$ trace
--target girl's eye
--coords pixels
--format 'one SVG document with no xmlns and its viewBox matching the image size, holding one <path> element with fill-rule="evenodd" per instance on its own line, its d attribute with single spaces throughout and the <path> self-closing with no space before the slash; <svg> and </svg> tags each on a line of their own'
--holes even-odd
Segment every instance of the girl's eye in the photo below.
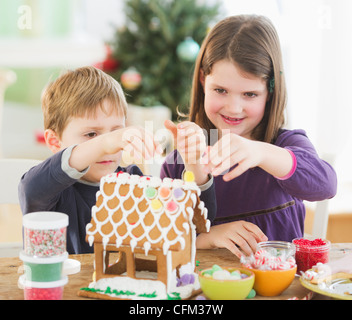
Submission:
<svg viewBox="0 0 352 320">
<path fill-rule="evenodd" d="M 245 96 L 250 97 L 248 98 L 253 98 L 257 96 L 257 94 L 251 92 L 247 92 L 246 94 L 245 92 Z"/>
<path fill-rule="evenodd" d="M 97 136 L 98 135 L 94 132 L 90 132 L 84 135 L 89 138 L 93 138 Z"/>
<path fill-rule="evenodd" d="M 215 89 L 216 92 L 220 94 L 225 94 L 226 92 L 226 90 L 224 89 Z"/>
</svg>

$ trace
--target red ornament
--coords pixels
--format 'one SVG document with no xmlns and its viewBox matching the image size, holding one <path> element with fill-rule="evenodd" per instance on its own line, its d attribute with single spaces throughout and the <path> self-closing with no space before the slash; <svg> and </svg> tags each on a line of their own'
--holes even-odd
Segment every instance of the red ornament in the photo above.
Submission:
<svg viewBox="0 0 352 320">
<path fill-rule="evenodd" d="M 112 51 L 110 47 L 111 46 L 106 45 L 105 47 L 106 51 L 106 57 L 104 61 L 94 64 L 94 68 L 95 67 L 104 71 L 108 72 L 112 72 L 117 70 L 120 64 L 118 60 L 114 59 L 112 55 Z"/>
</svg>

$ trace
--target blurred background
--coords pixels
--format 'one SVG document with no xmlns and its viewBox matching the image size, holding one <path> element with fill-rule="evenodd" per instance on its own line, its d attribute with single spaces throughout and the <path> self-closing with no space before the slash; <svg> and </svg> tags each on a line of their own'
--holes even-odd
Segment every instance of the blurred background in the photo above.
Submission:
<svg viewBox="0 0 352 320">
<path fill-rule="evenodd" d="M 43 142 L 43 127 L 40 102 L 41 93 L 45 85 L 65 70 L 87 65 L 93 65 L 102 69 L 120 81 L 133 108 L 132 120 L 152 120 L 153 130 L 161 129 L 164 118 L 176 119 L 176 107 L 186 113 L 194 61 L 202 41 L 209 29 L 218 21 L 227 16 L 246 13 L 264 15 L 270 18 L 276 27 L 280 37 L 283 52 L 289 100 L 287 113 L 288 117 L 287 127 L 304 129 L 322 157 L 331 163 L 337 171 L 339 182 L 338 196 L 329 204 L 330 212 L 347 214 L 351 213 L 352 173 L 350 162 L 352 151 L 351 127 L 352 103 L 348 93 L 350 89 L 352 69 L 352 37 L 349 31 L 352 27 L 352 0 L 342 0 L 158 0 L 0 0 L 0 153 L 2 158 L 25 158 L 44 159 L 51 155 Z"/>
</svg>

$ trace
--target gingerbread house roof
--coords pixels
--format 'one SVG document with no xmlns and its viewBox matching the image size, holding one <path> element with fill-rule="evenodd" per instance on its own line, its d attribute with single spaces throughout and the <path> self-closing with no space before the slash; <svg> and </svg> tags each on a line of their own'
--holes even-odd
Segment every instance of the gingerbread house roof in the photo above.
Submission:
<svg viewBox="0 0 352 320">
<path fill-rule="evenodd" d="M 130 246 L 132 250 L 136 247 L 145 249 L 146 255 L 150 249 L 162 249 L 165 255 L 168 250 L 182 250 L 185 245 L 185 236 L 192 232 L 208 232 L 210 227 L 210 222 L 207 218 L 207 211 L 203 202 L 199 199 L 200 189 L 194 182 L 187 182 L 177 179 L 150 177 L 133 175 L 123 172 L 107 175 L 101 179 L 100 189 L 97 193 L 97 203 L 92 209 L 92 220 L 86 227 L 87 239 L 91 246 L 94 242 L 118 246 L 125 245 Z"/>
</svg>

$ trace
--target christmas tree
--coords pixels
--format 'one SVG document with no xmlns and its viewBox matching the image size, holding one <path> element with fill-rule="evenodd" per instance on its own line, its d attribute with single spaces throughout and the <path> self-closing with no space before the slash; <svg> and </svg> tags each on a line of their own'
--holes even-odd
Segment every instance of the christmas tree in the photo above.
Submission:
<svg viewBox="0 0 352 320">
<path fill-rule="evenodd" d="M 112 76 L 122 83 L 129 103 L 143 106 L 164 105 L 172 109 L 173 119 L 177 116 L 176 108 L 187 113 L 195 59 L 200 46 L 208 31 L 218 14 L 220 6 L 217 1 L 212 5 L 201 4 L 199 0 L 127 0 L 125 4 L 126 24 L 123 28 L 117 30 L 113 40 L 110 44 L 112 51 L 112 57 L 118 61 L 119 67 L 115 72 L 110 72 Z"/>
</svg>

